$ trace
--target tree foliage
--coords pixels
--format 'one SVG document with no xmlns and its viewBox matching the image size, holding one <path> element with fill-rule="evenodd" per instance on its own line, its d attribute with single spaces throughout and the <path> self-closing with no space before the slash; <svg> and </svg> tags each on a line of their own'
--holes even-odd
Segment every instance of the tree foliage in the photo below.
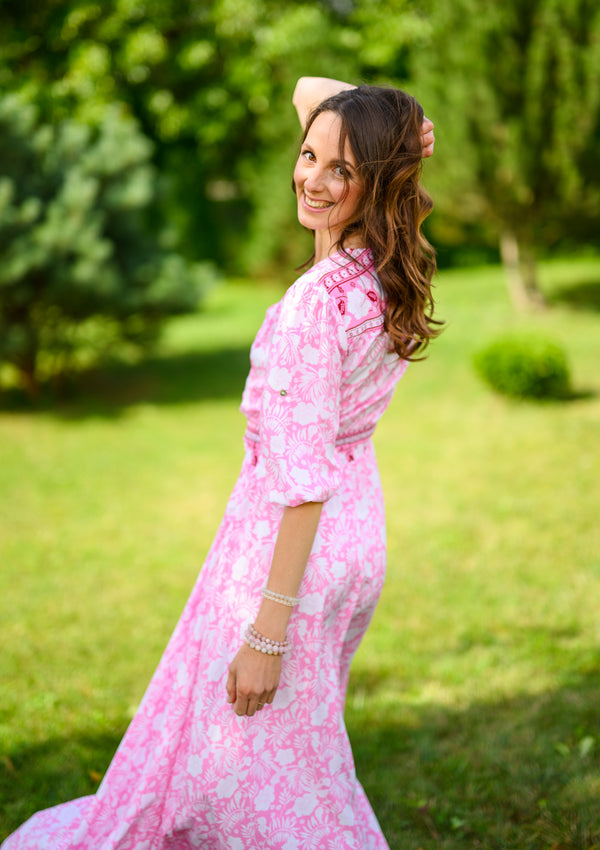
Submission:
<svg viewBox="0 0 600 850">
<path fill-rule="evenodd" d="M 228 271 L 245 273 L 296 265 L 308 256 L 310 244 L 299 239 L 290 181 L 299 132 L 289 98 L 298 75 L 321 74 L 361 82 L 388 82 L 408 88 L 420 98 L 436 123 L 437 153 L 426 169 L 426 179 L 436 201 L 433 240 L 442 244 L 502 239 L 505 257 L 533 269 L 534 250 L 566 238 L 592 239 L 600 207 L 598 168 L 600 137 L 599 123 L 600 11 L 594 0 L 513 0 L 493 5 L 480 0 L 292 0 L 62 0 L 30 4 L 9 0 L 0 5 L 0 85 L 4 91 L 24 91 L 48 126 L 72 119 L 97 132 L 111 108 L 133 118 L 153 146 L 152 162 L 160 176 L 153 227 L 167 229 L 189 259 L 211 258 Z"/>
<path fill-rule="evenodd" d="M 419 35 L 424 23 L 406 0 L 291 0 L 283 4 L 276 0 L 66 0 L 32 6 L 11 0 L 0 7 L 0 43 L 5 44 L 0 61 L 0 80 L 6 87 L 35 86 L 38 103 L 48 121 L 70 115 L 90 124 L 98 121 L 108 103 L 124 102 L 155 146 L 155 164 L 160 168 L 163 217 L 181 232 L 186 253 L 195 257 L 211 257 L 232 270 L 255 269 L 281 257 L 303 259 L 305 248 L 290 249 L 294 211 L 286 174 L 291 175 L 299 129 L 289 100 L 296 78 L 304 73 L 368 80 L 382 75 L 401 76 L 408 66 L 408 47 Z"/>
<path fill-rule="evenodd" d="M 0 332 L 0 359 L 15 366 L 30 393 L 34 393 L 45 360 L 54 359 L 54 368 L 63 366 L 77 350 L 109 344 L 118 338 L 140 343 L 154 337 L 163 317 L 196 308 L 206 270 L 188 265 L 179 255 L 163 249 L 148 237 L 143 215 L 153 198 L 154 177 L 149 161 L 152 147 L 131 118 L 124 117 L 118 105 L 108 110 L 96 128 L 68 118 L 51 125 L 40 120 L 38 107 L 15 94 L 0 99 Z"/>
<path fill-rule="evenodd" d="M 512 268 L 518 298 L 535 288 L 533 256 L 538 249 L 553 245 L 569 236 L 580 240 L 592 236 L 600 213 L 600 7 L 592 0 L 511 0 L 493 5 L 481 0 L 430 0 L 428 12 L 432 27 L 426 62 L 415 64 L 416 84 L 437 123 L 439 143 L 432 172 L 444 216 L 437 216 L 448 236 L 457 221 L 472 225 L 483 220 L 502 241 L 503 255 Z M 523 280 L 516 273 L 518 265 L 525 266 Z"/>
</svg>

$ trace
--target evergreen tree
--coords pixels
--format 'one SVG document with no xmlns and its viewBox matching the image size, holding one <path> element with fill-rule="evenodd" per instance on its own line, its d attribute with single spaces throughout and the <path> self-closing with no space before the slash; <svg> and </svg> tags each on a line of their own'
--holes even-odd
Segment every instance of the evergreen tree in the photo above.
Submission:
<svg viewBox="0 0 600 850">
<path fill-rule="evenodd" d="M 30 394 L 35 394 L 42 366 L 53 359 L 52 371 L 59 371 L 81 346 L 105 346 L 121 338 L 141 343 L 155 336 L 164 317 L 196 308 L 206 269 L 188 264 L 178 255 L 160 248 L 147 234 L 144 218 L 154 196 L 155 176 L 150 164 L 151 146 L 132 119 L 125 116 L 118 106 L 109 109 L 96 129 L 68 118 L 52 126 L 40 121 L 38 108 L 22 96 L 8 95 L 0 99 L 0 362 L 13 364 Z"/>
</svg>

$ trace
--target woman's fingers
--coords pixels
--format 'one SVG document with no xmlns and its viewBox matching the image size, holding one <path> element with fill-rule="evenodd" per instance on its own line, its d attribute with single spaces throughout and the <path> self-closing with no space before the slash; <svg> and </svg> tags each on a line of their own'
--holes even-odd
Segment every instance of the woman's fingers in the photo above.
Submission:
<svg viewBox="0 0 600 850">
<path fill-rule="evenodd" d="M 273 691 L 268 693 L 264 693 L 260 696 L 252 695 L 245 695 L 239 694 L 233 707 L 238 716 L 253 716 L 257 711 L 261 711 L 266 705 L 272 704 L 276 691 Z"/>
<path fill-rule="evenodd" d="M 434 150 L 435 137 L 433 132 L 434 128 L 433 122 L 429 118 L 424 117 L 421 130 L 422 154 L 424 158 L 432 155 Z"/>
<path fill-rule="evenodd" d="M 267 698 L 265 697 L 258 698 L 254 697 L 250 699 L 241 696 L 235 701 L 234 710 L 238 716 L 253 716 L 257 711 L 261 711 L 268 702 Z"/>
<path fill-rule="evenodd" d="M 236 676 L 231 666 L 229 669 L 226 687 L 228 698 L 228 703 L 234 703 L 236 700 Z"/>
</svg>

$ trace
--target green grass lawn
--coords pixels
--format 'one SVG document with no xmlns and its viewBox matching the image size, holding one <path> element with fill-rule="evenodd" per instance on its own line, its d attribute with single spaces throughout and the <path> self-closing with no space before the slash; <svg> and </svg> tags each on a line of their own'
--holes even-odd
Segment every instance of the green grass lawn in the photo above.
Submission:
<svg viewBox="0 0 600 850">
<path fill-rule="evenodd" d="M 586 259 L 547 263 L 540 272 L 551 310 L 517 317 L 508 304 L 501 271 L 497 267 L 448 272 L 438 275 L 439 312 L 449 323 L 425 362 L 411 366 L 375 436 L 388 509 L 389 566 L 387 586 L 373 624 L 355 660 L 346 715 L 359 774 L 393 850 L 600 848 L 600 261 Z M 0 412 L 0 839 L 36 810 L 95 790 L 159 659 L 217 527 L 240 464 L 244 423 L 238 409 L 250 342 L 267 306 L 281 294 L 273 287 L 236 284 L 213 291 L 203 314 L 173 322 L 158 353 L 142 363 L 118 364 L 87 376 L 82 391 L 55 407 L 33 412 L 7 404 Z M 566 347 L 576 390 L 572 401 L 547 403 L 514 402 L 495 395 L 478 380 L 472 367 L 472 352 L 499 333 L 517 326 L 543 331 Z"/>
</svg>

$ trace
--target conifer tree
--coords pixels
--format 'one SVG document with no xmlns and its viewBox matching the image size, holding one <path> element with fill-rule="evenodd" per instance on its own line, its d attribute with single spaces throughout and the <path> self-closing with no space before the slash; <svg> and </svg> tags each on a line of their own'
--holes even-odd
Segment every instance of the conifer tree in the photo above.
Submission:
<svg viewBox="0 0 600 850">
<path fill-rule="evenodd" d="M 108 109 L 97 129 L 67 118 L 54 126 L 40 122 L 37 107 L 21 95 L 12 94 L 0 99 L 0 361 L 13 365 L 30 394 L 36 393 L 42 361 L 59 371 L 81 347 L 105 346 L 124 337 L 139 344 L 155 336 L 164 317 L 196 308 L 206 268 L 190 265 L 175 253 L 161 249 L 146 231 L 144 218 L 154 196 L 155 176 L 149 161 L 152 147 L 131 118 L 126 117 L 118 105 Z"/>
</svg>

